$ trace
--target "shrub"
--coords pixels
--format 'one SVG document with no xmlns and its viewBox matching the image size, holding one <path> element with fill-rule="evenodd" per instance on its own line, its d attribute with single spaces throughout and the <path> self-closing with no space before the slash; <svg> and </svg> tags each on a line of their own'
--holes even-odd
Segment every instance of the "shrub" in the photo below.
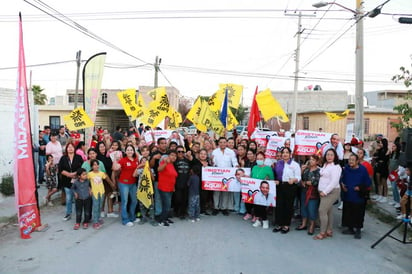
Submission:
<svg viewBox="0 0 412 274">
<path fill-rule="evenodd" d="M 9 196 L 14 194 L 14 187 L 13 176 L 9 174 L 3 176 L 2 179 L 0 186 L 0 192 L 6 196 Z"/>
</svg>

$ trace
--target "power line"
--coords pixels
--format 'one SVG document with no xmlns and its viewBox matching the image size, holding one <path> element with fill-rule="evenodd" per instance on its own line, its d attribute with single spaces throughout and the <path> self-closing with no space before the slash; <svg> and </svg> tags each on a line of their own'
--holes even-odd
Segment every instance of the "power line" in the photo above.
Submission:
<svg viewBox="0 0 412 274">
<path fill-rule="evenodd" d="M 59 21 L 72 28 L 107 46 L 123 53 L 143 63 L 149 64 L 143 60 L 124 50 L 110 42 L 97 35 L 90 31 L 85 27 L 76 22 L 58 11 L 40 0 L 33 0 L 44 7 L 42 8 L 34 4 L 29 2 L 28 0 L 23 0 L 27 3 Z M 55 13 L 56 15 L 52 14 L 51 12 Z M 47 8 L 50 12 L 46 11 Z"/>
</svg>

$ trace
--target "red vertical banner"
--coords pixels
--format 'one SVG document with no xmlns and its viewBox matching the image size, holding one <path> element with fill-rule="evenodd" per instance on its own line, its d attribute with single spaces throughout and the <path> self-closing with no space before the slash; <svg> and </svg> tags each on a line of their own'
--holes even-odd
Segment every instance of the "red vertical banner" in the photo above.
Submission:
<svg viewBox="0 0 412 274">
<path fill-rule="evenodd" d="M 97 112 L 99 98 L 100 94 L 101 86 L 103 75 L 103 71 L 106 57 L 106 53 L 102 52 L 95 55 L 89 58 L 85 65 L 83 69 L 83 81 L 84 109 L 89 116 L 93 123 L 95 123 Z M 92 136 L 94 132 L 93 127 L 85 128 L 85 143 L 87 147 L 90 147 Z"/>
<path fill-rule="evenodd" d="M 33 159 L 29 109 L 27 81 L 26 80 L 26 69 L 23 42 L 23 35 L 21 14 L 19 14 L 19 45 L 18 68 L 18 74 L 16 94 L 16 102 L 14 128 L 15 142 L 14 169 L 14 182 L 15 196 L 18 215 L 18 219 L 21 238 L 26 239 L 32 238 L 29 236 L 37 227 L 41 226 L 39 213 L 36 200 L 35 193 L 36 184 L 35 180 Z"/>
</svg>

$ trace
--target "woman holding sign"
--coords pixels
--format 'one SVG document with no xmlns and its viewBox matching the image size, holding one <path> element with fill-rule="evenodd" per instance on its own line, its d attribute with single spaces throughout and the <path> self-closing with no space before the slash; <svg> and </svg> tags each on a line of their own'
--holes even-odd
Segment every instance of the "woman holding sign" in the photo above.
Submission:
<svg viewBox="0 0 412 274">
<path fill-rule="evenodd" d="M 252 168 L 251 178 L 263 180 L 274 180 L 274 175 L 272 169 L 264 164 L 265 160 L 265 154 L 262 152 L 258 152 L 256 156 L 257 160 L 256 161 L 257 165 Z M 255 222 L 253 223 L 253 227 L 260 227 L 263 223 L 263 229 L 269 229 L 269 222 L 267 219 L 267 206 L 262 203 L 258 204 L 255 200 L 254 208 L 255 214 L 257 218 Z M 270 204 L 270 201 L 266 201 L 272 196 L 268 195 L 269 189 L 269 182 L 262 181 L 260 188 L 260 194 L 256 197 L 262 197 L 262 202 L 265 202 L 265 204 Z"/>
<path fill-rule="evenodd" d="M 277 186 L 276 188 L 277 192 L 276 199 L 276 225 L 272 232 L 280 232 L 283 234 L 289 233 L 291 221 L 294 212 L 294 208 L 293 206 L 296 194 L 297 187 L 297 183 L 301 180 L 301 170 L 299 164 L 294 161 L 291 157 L 292 156 L 291 149 L 287 147 L 283 147 L 281 151 L 282 155 L 282 159 L 277 162 L 274 170 L 275 172 L 276 178 L 275 182 Z"/>
</svg>

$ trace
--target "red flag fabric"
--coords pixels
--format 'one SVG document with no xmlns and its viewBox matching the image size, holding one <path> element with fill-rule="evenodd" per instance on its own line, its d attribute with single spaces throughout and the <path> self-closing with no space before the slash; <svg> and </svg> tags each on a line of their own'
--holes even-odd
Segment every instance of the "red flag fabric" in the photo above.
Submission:
<svg viewBox="0 0 412 274">
<path fill-rule="evenodd" d="M 257 124 L 261 119 L 258 107 L 256 100 L 256 96 L 258 92 L 258 86 L 256 86 L 256 88 L 253 99 L 251 107 L 247 130 L 248 132 L 248 137 L 250 138 L 255 129 Z"/>
<path fill-rule="evenodd" d="M 23 42 L 23 38 L 21 14 L 19 14 L 20 19 L 19 24 L 19 46 L 18 69 L 18 75 L 16 95 L 16 102 L 14 128 L 15 139 L 14 170 L 14 184 L 16 204 L 18 215 L 18 219 L 21 238 L 26 239 L 32 238 L 29 236 L 37 227 L 41 226 L 39 212 L 37 206 L 35 193 L 36 187 L 34 169 L 32 147 L 32 138 L 31 134 L 27 85 L 26 76 L 26 69 Z"/>
</svg>

